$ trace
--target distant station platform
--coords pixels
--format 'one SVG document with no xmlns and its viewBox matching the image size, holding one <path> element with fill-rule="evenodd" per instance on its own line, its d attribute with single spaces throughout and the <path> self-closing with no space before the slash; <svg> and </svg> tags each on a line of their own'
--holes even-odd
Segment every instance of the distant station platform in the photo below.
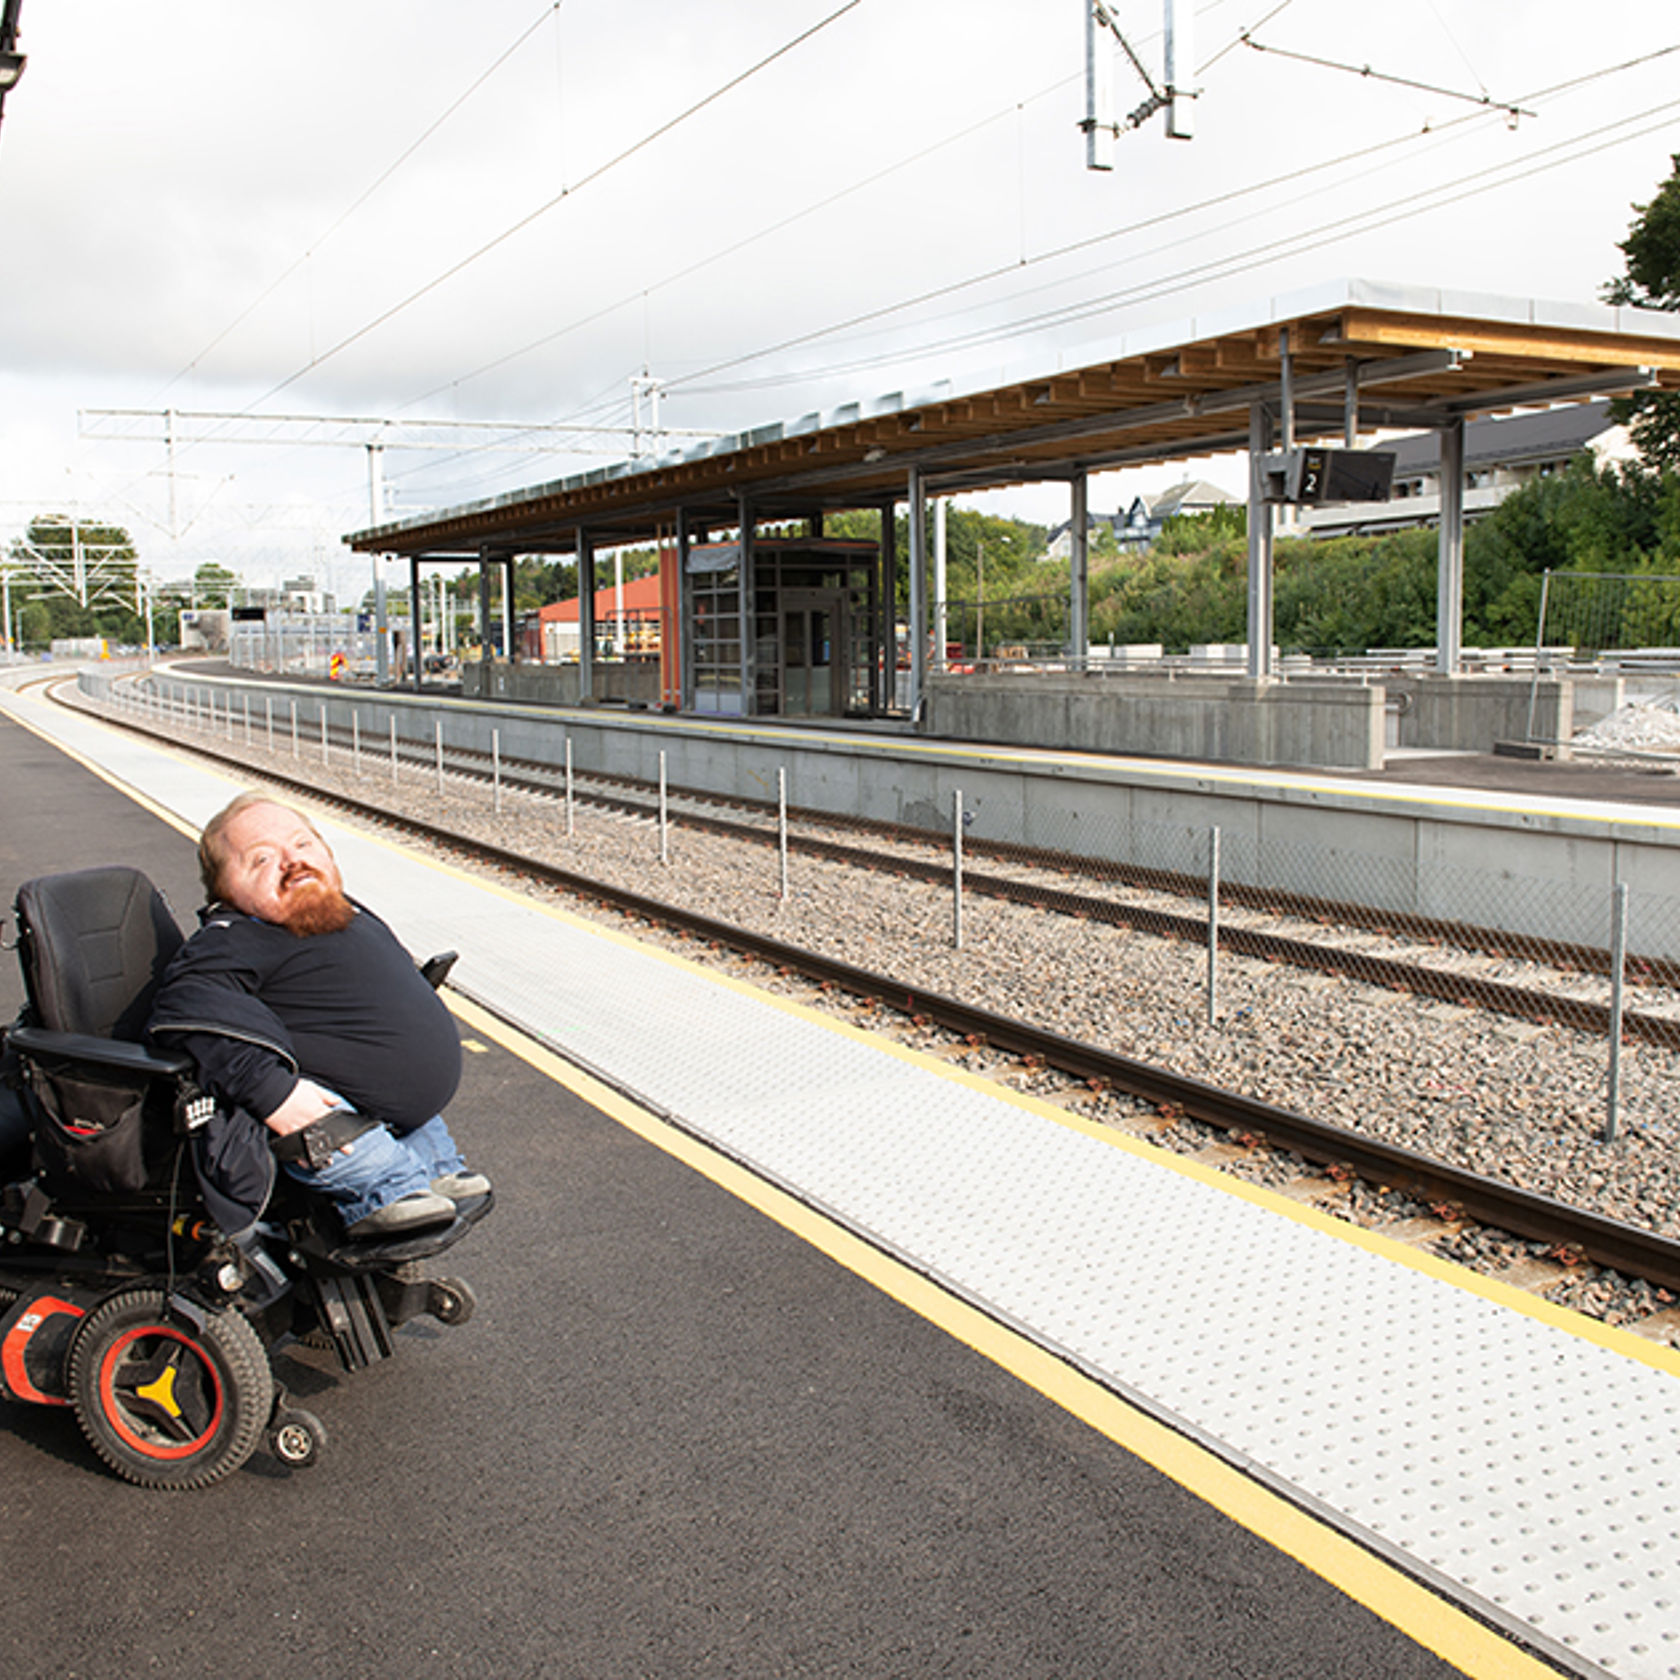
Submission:
<svg viewBox="0 0 1680 1680">
<path fill-rule="evenodd" d="M 1329 1621 L 1315 1656 L 1289 1670 L 1251 1657 L 1246 1610 L 1227 1659 L 1022 1664 L 1018 1673 L 1441 1673 L 1512 1677 L 1564 1672 L 1675 1680 L 1680 1654 L 1680 1357 L 743 985 L 345 826 L 328 826 L 351 883 L 376 881 L 378 906 L 413 950 L 460 949 L 459 988 L 484 1036 L 527 1037 L 583 1075 L 597 1108 L 689 1162 L 990 1360 L 1397 1630 L 1395 1651 L 1338 1648 Z M 46 737 L 173 823 L 195 830 L 234 790 L 224 776 L 33 697 L 0 696 L 7 754 L 33 754 Z M 829 1335 L 817 1309 L 806 1333 Z"/>
<path fill-rule="evenodd" d="M 1391 748 L 1380 769 L 1358 771 L 1246 768 L 1132 754 L 1044 750 L 925 735 L 901 720 L 878 719 L 802 721 L 710 719 L 610 706 L 566 707 L 527 702 L 463 699 L 457 690 L 438 684 L 421 695 L 235 667 L 222 658 L 193 657 L 159 667 L 186 680 L 199 676 L 221 683 L 330 694 L 375 705 L 391 701 L 463 711 L 548 714 L 575 726 L 587 721 L 681 736 L 854 743 L 926 757 L 945 751 L 974 762 L 995 754 L 999 762 L 1117 770 L 1142 778 L 1213 777 L 1223 786 L 1256 790 L 1335 789 L 1387 803 L 1400 799 L 1460 801 L 1489 794 L 1491 805 L 1538 811 L 1565 810 L 1610 821 L 1636 807 L 1641 819 L 1680 833 L 1680 768 L 1673 762 L 1607 757 L 1595 760 L 1436 749 Z"/>
<path fill-rule="evenodd" d="M 400 741 L 409 757 L 456 751 L 631 782 L 773 810 L 781 787 L 795 816 L 883 823 L 947 843 L 958 804 L 971 848 L 1078 858 L 1100 872 L 1117 866 L 1204 879 L 1217 849 L 1222 884 L 1608 950 L 1613 902 L 1622 886 L 1640 903 L 1669 905 L 1680 878 L 1680 779 L 1651 765 L 1614 768 L 1441 752 L 1396 754 L 1384 771 L 1355 774 L 1025 745 L 906 732 L 870 720 L 800 725 L 761 719 L 706 718 L 601 706 L 550 706 L 257 677 L 219 662 L 172 660 L 148 674 L 111 667 L 82 673 L 83 690 L 150 715 L 154 723 L 282 742 L 306 753 L 324 729 L 371 752 Z M 1634 945 L 1644 957 L 1680 958 L 1678 919 L 1665 909 Z"/>
</svg>

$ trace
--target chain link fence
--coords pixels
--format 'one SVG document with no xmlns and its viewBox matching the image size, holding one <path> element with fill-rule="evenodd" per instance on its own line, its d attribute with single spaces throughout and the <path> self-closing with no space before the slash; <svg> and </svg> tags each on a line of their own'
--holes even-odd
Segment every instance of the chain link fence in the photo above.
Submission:
<svg viewBox="0 0 1680 1680">
<path fill-rule="evenodd" d="M 378 633 L 354 629 L 352 621 L 342 614 L 319 615 L 270 613 L 262 620 L 234 620 L 229 627 L 229 660 L 235 668 L 276 675 L 372 679 L 376 670 Z"/>
</svg>

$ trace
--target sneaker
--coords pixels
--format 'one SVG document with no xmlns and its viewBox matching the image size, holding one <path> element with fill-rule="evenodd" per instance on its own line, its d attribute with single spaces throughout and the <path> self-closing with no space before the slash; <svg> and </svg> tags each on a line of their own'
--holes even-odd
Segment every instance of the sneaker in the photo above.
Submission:
<svg viewBox="0 0 1680 1680">
<path fill-rule="evenodd" d="M 491 1183 L 484 1174 L 466 1170 L 462 1171 L 441 1176 L 432 1181 L 430 1187 L 432 1194 L 450 1199 L 452 1203 L 484 1196 L 491 1191 Z"/>
<path fill-rule="evenodd" d="M 347 1236 L 354 1241 L 385 1237 L 425 1227 L 451 1223 L 455 1217 L 455 1204 L 447 1197 L 417 1190 L 366 1215 L 347 1228 Z"/>
</svg>

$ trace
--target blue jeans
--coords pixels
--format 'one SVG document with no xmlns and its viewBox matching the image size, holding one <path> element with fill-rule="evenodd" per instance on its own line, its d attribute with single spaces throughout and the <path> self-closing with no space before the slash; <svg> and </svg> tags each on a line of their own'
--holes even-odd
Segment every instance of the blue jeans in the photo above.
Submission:
<svg viewBox="0 0 1680 1680">
<path fill-rule="evenodd" d="M 335 1154 L 326 1166 L 317 1170 L 289 1162 L 284 1168 L 295 1180 L 332 1198 L 347 1228 L 371 1213 L 417 1191 L 427 1191 L 435 1178 L 465 1170 L 465 1163 L 441 1115 L 410 1132 L 398 1135 L 382 1125 L 371 1128 Z"/>
</svg>

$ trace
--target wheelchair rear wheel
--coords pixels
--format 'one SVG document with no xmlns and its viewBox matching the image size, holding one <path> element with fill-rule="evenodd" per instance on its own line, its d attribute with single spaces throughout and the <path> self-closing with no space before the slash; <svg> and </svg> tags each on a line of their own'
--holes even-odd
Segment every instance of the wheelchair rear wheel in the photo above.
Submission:
<svg viewBox="0 0 1680 1680">
<path fill-rule="evenodd" d="M 231 1311 L 189 1315 L 170 1308 L 161 1289 L 134 1287 L 111 1296 L 90 1312 L 77 1332 L 69 1357 L 69 1390 L 77 1420 L 99 1456 L 125 1480 L 153 1489 L 190 1490 L 209 1486 L 242 1466 L 263 1436 L 273 1407 L 273 1378 L 265 1348 L 248 1321 Z"/>
</svg>

